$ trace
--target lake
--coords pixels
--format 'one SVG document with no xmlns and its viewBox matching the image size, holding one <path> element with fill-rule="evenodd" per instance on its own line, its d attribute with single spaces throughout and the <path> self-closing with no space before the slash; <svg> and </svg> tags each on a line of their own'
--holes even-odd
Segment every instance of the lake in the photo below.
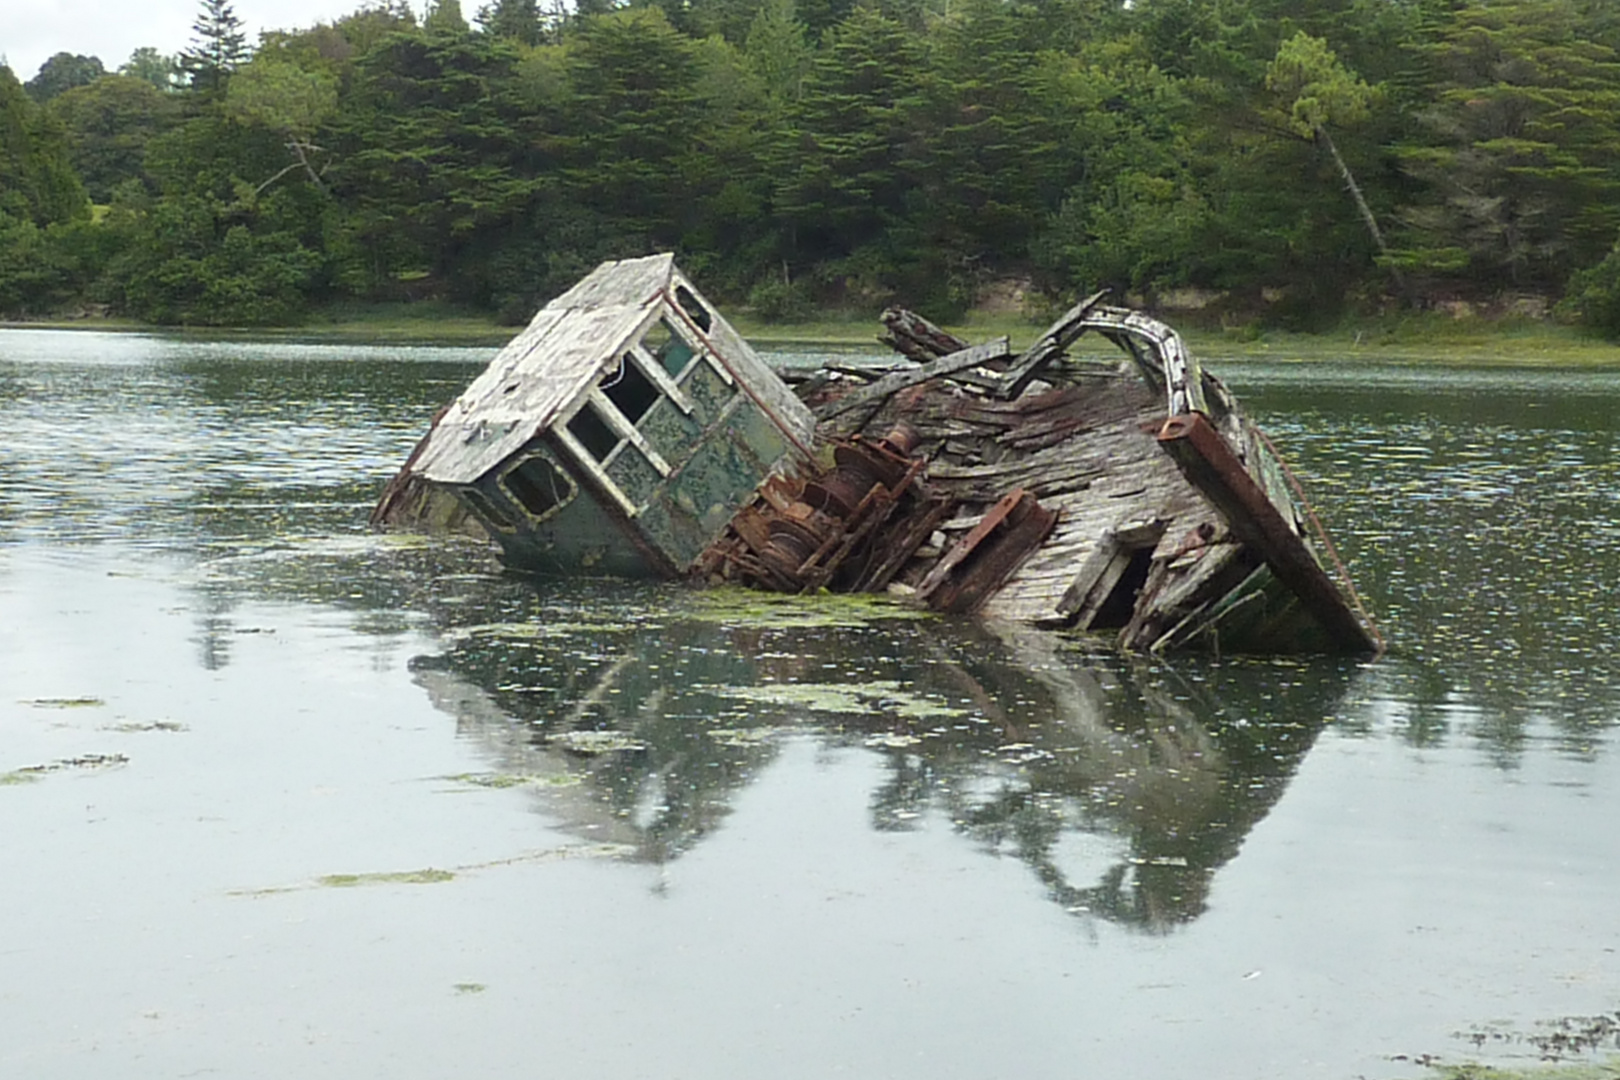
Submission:
<svg viewBox="0 0 1620 1080">
<path fill-rule="evenodd" d="M 369 506 L 440 406 L 481 368 L 493 349 L 279 343 L 88 332 L 0 330 L 0 1075 L 23 1077 L 600 1077 L 605 1078 L 1418 1077 L 1421 1060 L 1527 1062 L 1572 1043 L 1613 1051 L 1620 1000 L 1620 668 L 1614 586 L 1620 575 L 1620 373 L 1438 370 L 1360 363 L 1208 362 L 1241 396 L 1303 480 L 1392 648 L 1380 661 L 1119 657 L 1083 638 L 931 616 L 860 598 L 802 600 L 609 581 L 532 582 L 504 576 L 479 544 L 369 533 Z"/>
</svg>

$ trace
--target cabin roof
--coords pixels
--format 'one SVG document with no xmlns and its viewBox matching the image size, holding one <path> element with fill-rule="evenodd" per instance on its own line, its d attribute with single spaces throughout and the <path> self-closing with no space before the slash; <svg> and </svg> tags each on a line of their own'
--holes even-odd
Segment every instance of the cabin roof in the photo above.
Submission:
<svg viewBox="0 0 1620 1080">
<path fill-rule="evenodd" d="M 416 463 L 414 471 L 434 482 L 470 483 L 522 447 L 561 416 L 595 383 L 604 364 L 617 358 L 675 281 L 676 271 L 671 253 L 605 263 L 543 307 L 522 332 L 509 342 L 446 411 Z"/>
</svg>

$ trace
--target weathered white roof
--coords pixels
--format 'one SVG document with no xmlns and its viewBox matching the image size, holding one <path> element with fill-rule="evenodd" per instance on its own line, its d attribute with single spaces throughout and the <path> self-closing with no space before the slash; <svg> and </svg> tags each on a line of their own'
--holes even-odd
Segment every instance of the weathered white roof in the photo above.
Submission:
<svg viewBox="0 0 1620 1080">
<path fill-rule="evenodd" d="M 671 284 L 674 268 L 673 255 L 667 253 L 603 264 L 565 293 L 545 305 L 526 328 L 506 345 L 448 409 L 412 470 L 434 482 L 470 483 L 528 442 L 595 383 L 603 366 L 617 357 Z"/>
</svg>

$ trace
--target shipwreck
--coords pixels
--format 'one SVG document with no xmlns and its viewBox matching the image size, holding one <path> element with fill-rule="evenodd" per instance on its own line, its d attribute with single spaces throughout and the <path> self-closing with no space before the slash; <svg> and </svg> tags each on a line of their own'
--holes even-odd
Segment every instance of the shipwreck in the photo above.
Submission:
<svg viewBox="0 0 1620 1080">
<path fill-rule="evenodd" d="M 1111 635 L 1118 647 L 1136 652 L 1198 647 L 1228 652 L 1373 654 L 1382 643 L 1298 483 L 1228 389 L 1200 366 L 1173 329 L 1144 314 L 1087 297 L 1017 356 L 1005 338 L 973 346 L 906 310 L 887 311 L 883 339 L 899 354 L 894 365 L 827 365 L 814 370 L 773 371 L 665 254 L 605 263 L 541 310 L 454 402 L 446 406 L 383 493 L 371 518 L 380 527 L 417 528 L 476 520 L 512 570 L 542 574 L 600 573 L 737 584 L 780 591 L 885 591 L 935 609 Z M 1070 356 L 1073 343 L 1089 332 L 1118 346 L 1117 363 Z"/>
</svg>

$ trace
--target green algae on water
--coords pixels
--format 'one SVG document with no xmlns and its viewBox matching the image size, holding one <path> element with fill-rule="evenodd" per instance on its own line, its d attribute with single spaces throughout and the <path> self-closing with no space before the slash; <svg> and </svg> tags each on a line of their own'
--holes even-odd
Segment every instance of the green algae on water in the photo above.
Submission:
<svg viewBox="0 0 1620 1080">
<path fill-rule="evenodd" d="M 383 884 L 433 884 L 451 881 L 457 876 L 452 872 L 431 867 L 412 871 L 325 875 L 317 879 L 317 884 L 324 887 L 343 888 Z"/>
<path fill-rule="evenodd" d="M 1620 1080 L 1620 1058 L 1611 1058 L 1601 1063 L 1560 1064 L 1541 1064 L 1508 1068 L 1469 1063 L 1457 1065 L 1428 1065 L 1431 1072 L 1441 1080 Z"/>
<path fill-rule="evenodd" d="M 571 787 L 583 783 L 583 777 L 568 773 L 545 776 L 515 773 L 466 773 L 447 776 L 440 778 L 456 783 L 497 790 L 526 786 L 543 787 Z"/>
<path fill-rule="evenodd" d="M 81 697 L 47 697 L 23 700 L 23 704 L 36 708 L 64 709 L 91 708 L 103 707 L 106 703 L 103 699 L 89 696 Z"/>
<path fill-rule="evenodd" d="M 904 604 L 883 594 L 820 594 L 805 596 L 768 593 L 736 587 L 721 587 L 695 593 L 685 614 L 694 619 L 728 626 L 767 629 L 857 628 L 888 621 L 932 618 L 932 613 L 920 608 Z"/>
<path fill-rule="evenodd" d="M 172 732 L 181 732 L 189 730 L 187 725 L 175 721 L 162 720 L 147 722 L 122 722 L 104 726 L 102 730 L 124 733 Z"/>
<path fill-rule="evenodd" d="M 27 766 L 5 773 L 0 773 L 0 786 L 9 786 L 35 782 L 46 774 L 67 769 L 93 769 L 108 768 L 128 764 L 129 758 L 122 754 L 87 754 L 71 758 L 66 758 L 37 765 Z"/>
<path fill-rule="evenodd" d="M 705 688 L 718 695 L 735 698 L 757 704 L 799 707 L 814 712 L 857 715 L 887 713 L 909 719 L 964 717 L 971 715 L 971 711 L 948 705 L 934 698 L 904 689 L 899 681 L 874 680 L 863 683 L 841 684 L 819 683 L 766 684 L 754 686 L 711 686 Z"/>
</svg>

